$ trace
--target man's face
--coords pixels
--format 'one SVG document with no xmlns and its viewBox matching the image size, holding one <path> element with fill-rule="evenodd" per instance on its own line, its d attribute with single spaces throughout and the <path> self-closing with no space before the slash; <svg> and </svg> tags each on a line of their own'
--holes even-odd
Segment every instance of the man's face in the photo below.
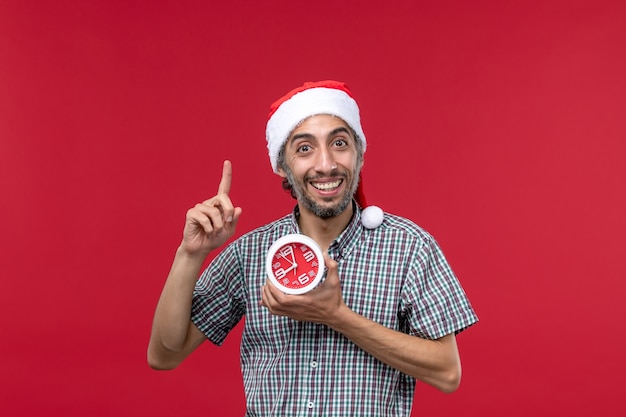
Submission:
<svg viewBox="0 0 626 417">
<path fill-rule="evenodd" d="M 357 188 L 361 166 L 355 141 L 357 140 L 349 127 L 342 119 L 327 115 L 316 115 L 306 119 L 292 132 L 285 145 L 284 152 L 284 165 L 279 168 L 279 174 L 289 181 L 302 208 L 322 218 L 328 218 L 339 215 L 348 207 Z"/>
</svg>

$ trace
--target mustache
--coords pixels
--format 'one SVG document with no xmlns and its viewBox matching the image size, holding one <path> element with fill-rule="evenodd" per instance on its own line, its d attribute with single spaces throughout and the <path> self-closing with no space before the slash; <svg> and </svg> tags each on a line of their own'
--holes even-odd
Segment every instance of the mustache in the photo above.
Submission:
<svg viewBox="0 0 626 417">
<path fill-rule="evenodd" d="M 339 178 L 344 179 L 344 180 L 348 178 L 348 174 L 345 172 L 341 172 L 340 173 L 338 169 L 334 169 L 327 175 L 319 175 L 307 176 L 303 179 L 306 181 L 311 181 L 327 179 L 332 178 Z"/>
</svg>

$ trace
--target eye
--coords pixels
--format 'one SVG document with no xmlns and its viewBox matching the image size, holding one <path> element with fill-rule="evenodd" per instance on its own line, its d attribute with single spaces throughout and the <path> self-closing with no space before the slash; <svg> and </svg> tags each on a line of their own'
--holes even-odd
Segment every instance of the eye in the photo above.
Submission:
<svg viewBox="0 0 626 417">
<path fill-rule="evenodd" d="M 341 138 L 335 138 L 333 144 L 336 147 L 343 147 L 347 146 L 347 142 L 345 139 Z"/>
<path fill-rule="evenodd" d="M 311 148 L 310 145 L 306 144 L 304 144 L 302 145 L 297 147 L 296 150 L 297 153 L 305 153 L 309 152 Z"/>
</svg>

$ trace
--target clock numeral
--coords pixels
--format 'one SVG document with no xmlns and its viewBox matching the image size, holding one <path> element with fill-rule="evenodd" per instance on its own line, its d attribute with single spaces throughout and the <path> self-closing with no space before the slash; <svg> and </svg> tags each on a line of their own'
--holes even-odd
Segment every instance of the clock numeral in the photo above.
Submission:
<svg viewBox="0 0 626 417">
<path fill-rule="evenodd" d="M 315 260 L 315 255 L 312 250 L 307 250 L 307 251 L 303 253 L 304 260 L 305 259 L 307 262 L 311 262 L 314 258 Z"/>
<path fill-rule="evenodd" d="M 293 247 L 291 246 L 286 246 L 281 249 L 279 253 L 284 258 L 288 257 L 286 256 L 291 256 L 293 253 Z"/>
<path fill-rule="evenodd" d="M 298 278 L 299 283 L 303 285 L 309 282 L 310 281 L 310 277 L 305 273 L 303 274 L 301 274 Z"/>
<path fill-rule="evenodd" d="M 286 276 L 286 272 L 283 268 L 279 268 L 274 271 L 274 273 L 278 279 L 281 279 Z"/>
</svg>

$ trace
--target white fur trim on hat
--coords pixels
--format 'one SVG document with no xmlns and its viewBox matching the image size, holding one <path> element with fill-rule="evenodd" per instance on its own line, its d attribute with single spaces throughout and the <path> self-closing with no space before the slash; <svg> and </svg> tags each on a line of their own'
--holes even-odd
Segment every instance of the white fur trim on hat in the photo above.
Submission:
<svg viewBox="0 0 626 417">
<path fill-rule="evenodd" d="M 342 90 L 331 88 L 318 87 L 305 90 L 296 94 L 281 104 L 268 121 L 266 129 L 266 138 L 270 161 L 274 172 L 278 172 L 277 159 L 281 149 L 291 133 L 301 121 L 309 117 L 315 115 L 327 114 L 341 118 L 355 131 L 362 143 L 364 152 L 366 147 L 366 139 L 360 121 L 359 109 L 355 100 Z"/>
</svg>

